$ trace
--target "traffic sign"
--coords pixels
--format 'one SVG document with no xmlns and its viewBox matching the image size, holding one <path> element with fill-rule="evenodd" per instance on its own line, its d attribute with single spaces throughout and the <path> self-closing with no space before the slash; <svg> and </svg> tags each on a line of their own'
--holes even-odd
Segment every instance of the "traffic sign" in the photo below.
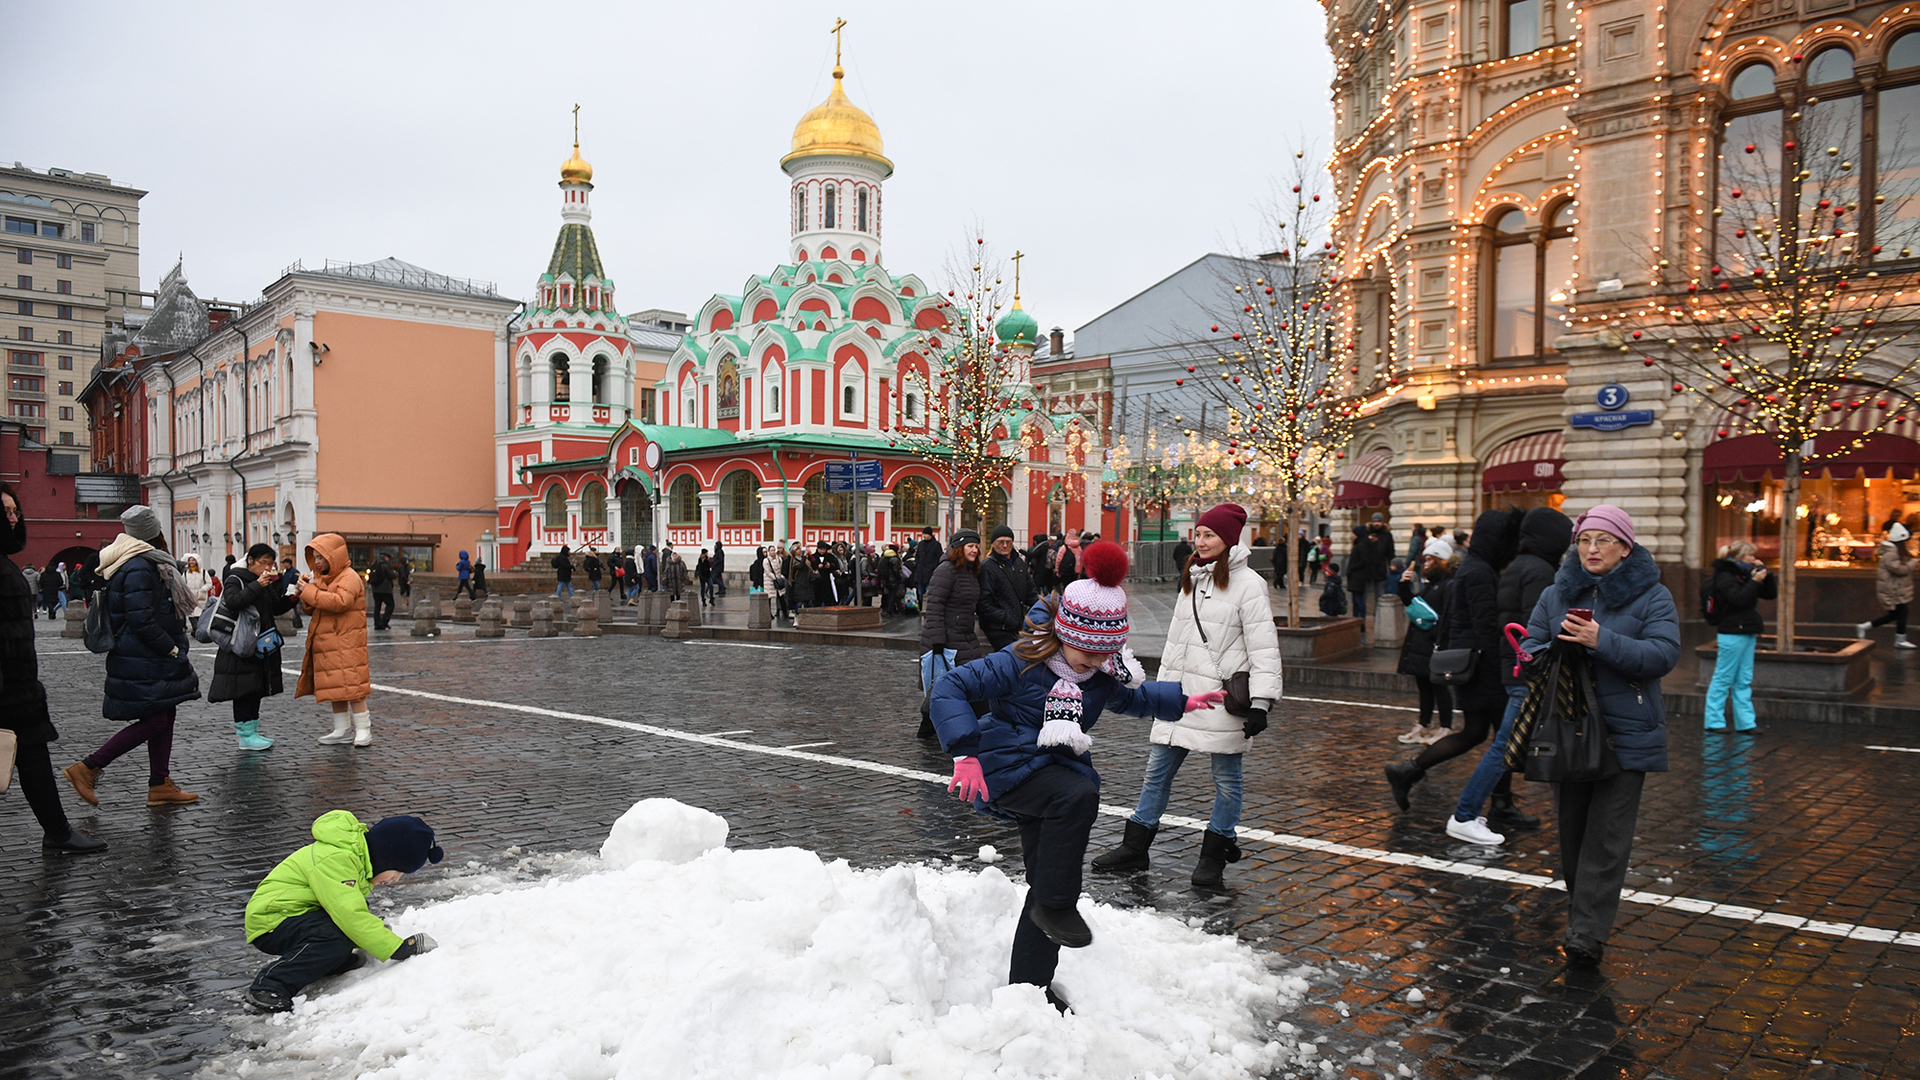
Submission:
<svg viewBox="0 0 1920 1080">
<path fill-rule="evenodd" d="M 882 473 L 883 463 L 877 460 L 837 462 L 831 461 L 826 463 L 824 473 L 827 492 L 838 493 L 861 491 L 877 491 L 882 489 Z"/>
</svg>

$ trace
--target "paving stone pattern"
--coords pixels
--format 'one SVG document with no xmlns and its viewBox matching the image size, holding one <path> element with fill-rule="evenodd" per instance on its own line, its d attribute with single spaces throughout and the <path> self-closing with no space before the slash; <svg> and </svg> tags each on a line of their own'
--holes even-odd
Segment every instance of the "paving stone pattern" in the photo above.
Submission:
<svg viewBox="0 0 1920 1080">
<path fill-rule="evenodd" d="M 365 818 L 417 812 L 436 825 L 448 862 L 376 897 L 390 913 L 450 893 L 461 874 L 538 875 L 543 857 L 596 848 L 615 819 L 638 798 L 669 795 L 725 815 L 734 847 L 801 845 L 866 867 L 973 855 L 983 843 L 1017 854 L 1018 834 L 920 780 L 667 738 L 583 722 L 376 692 L 374 748 L 318 747 L 325 710 L 287 697 L 267 701 L 262 727 L 283 742 L 260 755 L 234 749 L 227 705 L 183 707 L 172 772 L 202 803 L 163 811 L 145 808 L 142 750 L 106 770 L 97 811 L 66 795 L 74 822 L 111 843 L 108 854 L 81 859 L 44 857 L 34 821 L 16 793 L 0 799 L 0 997 L 0 1077 L 189 1076 L 216 1055 L 253 1042 L 262 1028 L 237 999 L 264 958 L 241 941 L 241 913 L 251 889 L 327 809 L 347 807 Z M 1311 967 L 1312 995 L 1288 1020 L 1350 1076 L 1523 1077 L 1900 1077 L 1920 1070 L 1920 950 L 1628 903 L 1598 972 L 1568 971 L 1556 952 L 1563 892 L 1258 842 L 1228 871 L 1229 893 L 1208 897 L 1187 886 L 1199 834 L 1169 826 L 1146 874 L 1088 879 L 1097 900 L 1154 907 L 1255 944 L 1277 968 Z M 1914 930 L 1920 893 L 1920 755 L 1867 752 L 1865 744 L 1920 745 L 1920 732 L 1781 724 L 1752 739 L 1674 731 L 1672 772 L 1649 780 L 1628 887 L 1893 930 Z M 379 634 L 371 655 L 377 684 L 569 711 L 703 733 L 752 729 L 738 741 L 860 759 L 946 774 L 946 757 L 914 736 L 918 695 L 913 659 L 887 651 L 820 646 L 771 649 L 642 637 L 475 640 L 462 627 L 433 642 Z M 1471 761 L 1440 766 L 1415 790 L 1413 814 L 1394 812 L 1378 768 L 1407 751 L 1393 742 L 1411 714 L 1382 707 L 1286 702 L 1248 760 L 1246 825 L 1329 841 L 1542 874 L 1558 873 L 1547 791 L 1522 784 L 1522 805 L 1548 818 L 1542 831 L 1498 851 L 1454 843 L 1439 829 Z M 54 747 L 57 768 L 95 748 L 116 726 L 98 717 L 101 662 L 43 624 L 42 664 L 64 739 Z M 1131 805 L 1145 759 L 1145 723 L 1112 715 L 1094 732 L 1107 805 Z M 1210 800 L 1204 768 L 1186 769 L 1168 813 L 1205 818 Z M 1094 850 L 1118 841 L 1120 819 L 1102 817 Z"/>
</svg>

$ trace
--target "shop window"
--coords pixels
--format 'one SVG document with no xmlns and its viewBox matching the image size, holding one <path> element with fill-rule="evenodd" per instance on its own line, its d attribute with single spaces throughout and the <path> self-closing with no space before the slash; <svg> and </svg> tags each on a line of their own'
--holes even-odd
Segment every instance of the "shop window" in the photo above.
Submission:
<svg viewBox="0 0 1920 1080">
<path fill-rule="evenodd" d="M 1801 516 L 1796 565 L 1804 568 L 1874 572 L 1877 561 L 1877 546 L 1887 524 L 1896 519 L 1907 523 L 1910 529 L 1920 529 L 1920 482 L 1891 478 L 1816 476 L 1803 477 L 1800 495 Z M 1779 533 L 1783 494 L 1783 482 L 1770 478 L 1750 482 L 1708 483 L 1707 492 L 1712 525 L 1708 543 L 1711 552 L 1736 541 L 1754 542 L 1764 560 L 1779 565 Z"/>
</svg>

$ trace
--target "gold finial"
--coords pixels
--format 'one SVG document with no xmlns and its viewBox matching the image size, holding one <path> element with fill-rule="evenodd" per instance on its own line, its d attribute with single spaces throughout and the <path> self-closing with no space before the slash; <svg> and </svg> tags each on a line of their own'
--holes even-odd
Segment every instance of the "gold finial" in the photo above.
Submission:
<svg viewBox="0 0 1920 1080">
<path fill-rule="evenodd" d="M 1013 306 L 1016 310 L 1021 307 L 1020 298 L 1020 261 L 1026 256 L 1021 252 L 1017 250 L 1012 257 L 1016 276 Z"/>
<path fill-rule="evenodd" d="M 841 55 L 841 33 L 847 22 L 844 18 L 836 17 L 836 21 L 831 31 L 835 37 L 835 45 L 836 55 L 833 76 L 836 80 L 843 78 L 844 74 Z"/>
<path fill-rule="evenodd" d="M 586 183 L 592 180 L 592 167 L 581 157 L 578 133 L 578 114 L 581 107 L 577 103 L 572 108 L 574 131 L 573 152 L 571 156 L 561 167 L 561 183 Z"/>
<path fill-rule="evenodd" d="M 573 143 L 577 151 L 579 143 L 578 128 L 578 114 L 581 108 L 577 103 L 572 107 L 574 134 Z"/>
</svg>

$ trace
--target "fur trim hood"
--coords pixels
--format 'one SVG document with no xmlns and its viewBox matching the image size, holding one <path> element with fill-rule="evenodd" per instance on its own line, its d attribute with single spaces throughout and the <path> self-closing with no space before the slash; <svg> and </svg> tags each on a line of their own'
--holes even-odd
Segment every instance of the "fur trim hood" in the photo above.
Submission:
<svg viewBox="0 0 1920 1080">
<path fill-rule="evenodd" d="M 1569 549 L 1555 578 L 1555 587 L 1570 605 L 1590 588 L 1595 588 L 1610 608 L 1623 609 L 1648 590 L 1660 584 L 1660 573 L 1648 550 L 1637 543 L 1627 557 L 1612 571 L 1603 576 L 1597 577 L 1586 571 L 1579 558 L 1577 549 Z"/>
</svg>

